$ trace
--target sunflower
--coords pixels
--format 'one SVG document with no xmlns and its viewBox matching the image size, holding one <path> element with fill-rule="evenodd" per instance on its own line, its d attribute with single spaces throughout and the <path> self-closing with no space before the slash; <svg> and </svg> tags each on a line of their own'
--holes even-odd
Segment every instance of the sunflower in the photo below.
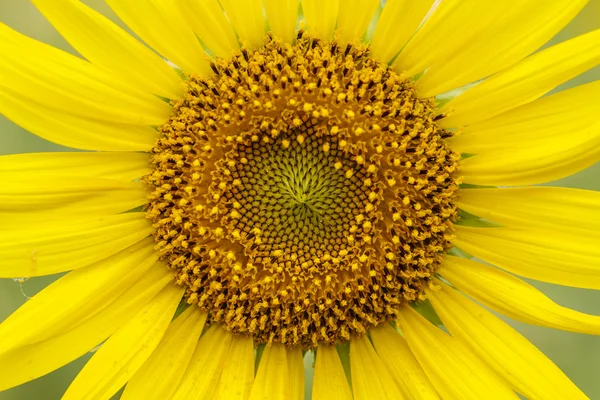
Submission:
<svg viewBox="0 0 600 400">
<path fill-rule="evenodd" d="M 553 88 L 600 63 L 600 29 L 530 55 L 567 24 L 587 2 L 579 0 L 501 2 L 388 0 L 382 8 L 378 0 L 248 0 L 105 0 L 142 42 L 77 0 L 32 0 L 41 12 L 84 58 L 72 56 L 0 25 L 2 47 L 0 109 L 9 119 L 46 140 L 85 151 L 2 156 L 0 276 L 25 278 L 70 271 L 23 305 L 0 325 L 0 391 L 47 374 L 99 346 L 62 398 L 108 399 L 124 386 L 123 399 L 304 399 L 304 354 L 315 353 L 312 399 L 480 399 L 484 398 L 581 399 L 586 397 L 547 357 L 488 309 L 527 323 L 590 334 L 600 334 L 600 318 L 560 306 L 517 276 L 579 288 L 600 289 L 599 192 L 536 186 L 580 171 L 600 160 L 599 81 L 542 97 Z"/>
</svg>

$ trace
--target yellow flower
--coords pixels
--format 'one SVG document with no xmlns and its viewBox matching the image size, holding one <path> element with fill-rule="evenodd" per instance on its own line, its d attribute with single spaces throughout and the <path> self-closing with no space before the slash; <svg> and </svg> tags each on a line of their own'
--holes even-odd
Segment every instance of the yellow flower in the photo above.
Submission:
<svg viewBox="0 0 600 400">
<path fill-rule="evenodd" d="M 312 399 L 501 399 L 505 398 L 574 399 L 587 398 L 554 364 L 511 327 L 475 302 L 523 322 L 581 333 L 600 334 L 600 318 L 561 307 L 514 275 L 579 288 L 600 289 L 600 194 L 591 191 L 535 186 L 582 170 L 600 159 L 597 113 L 600 81 L 540 98 L 560 84 L 600 63 L 600 30 L 592 32 L 530 55 L 561 29 L 587 2 L 582 0 L 487 2 L 479 0 L 388 0 L 382 9 L 378 0 L 351 1 L 303 0 L 299 30 L 297 0 L 188 0 L 106 1 L 119 17 L 153 51 L 80 1 L 32 0 L 42 13 L 85 60 L 67 54 L 1 26 L 0 109 L 9 119 L 45 139 L 86 152 L 11 155 L 0 158 L 2 185 L 0 192 L 0 277 L 31 277 L 71 271 L 23 305 L 0 325 L 0 391 L 49 373 L 102 344 L 65 393 L 64 399 L 108 399 L 125 385 L 124 399 L 304 399 L 303 349 L 316 352 Z"/>
</svg>

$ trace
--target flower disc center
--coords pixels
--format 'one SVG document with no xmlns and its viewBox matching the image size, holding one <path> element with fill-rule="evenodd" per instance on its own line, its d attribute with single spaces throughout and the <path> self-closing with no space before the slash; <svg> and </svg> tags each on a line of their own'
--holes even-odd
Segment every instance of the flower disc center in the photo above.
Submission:
<svg viewBox="0 0 600 400">
<path fill-rule="evenodd" d="M 307 347 L 347 340 L 397 316 L 399 306 L 422 299 L 444 251 L 449 249 L 457 209 L 453 202 L 459 184 L 454 176 L 460 156 L 449 149 L 444 140 L 452 134 L 436 126 L 435 102 L 419 98 L 413 84 L 370 56 L 363 45 L 326 43 L 300 33 L 295 46 L 267 37 L 263 46 L 251 52 L 244 49 L 230 60 L 216 60 L 213 77 L 189 76 L 187 96 L 174 104 L 174 115 L 159 129 L 163 134 L 153 150 L 154 171 L 144 179 L 151 191 L 147 217 L 153 221 L 158 251 L 173 271 L 178 284 L 186 287 L 186 300 L 208 312 L 210 320 L 235 333 L 252 335 L 257 342 L 276 342 Z"/>
</svg>

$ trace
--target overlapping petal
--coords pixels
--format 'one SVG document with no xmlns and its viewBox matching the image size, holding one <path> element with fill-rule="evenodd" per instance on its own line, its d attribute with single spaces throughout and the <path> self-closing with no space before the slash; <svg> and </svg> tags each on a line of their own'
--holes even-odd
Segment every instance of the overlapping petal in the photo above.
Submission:
<svg viewBox="0 0 600 400">
<path fill-rule="evenodd" d="M 555 187 L 525 187 L 521 188 L 470 188 L 461 190 L 457 203 L 461 209 L 485 219 L 515 228 L 539 227 L 552 230 L 560 230 L 564 232 L 571 232 L 575 235 L 596 236 L 600 233 L 600 192 L 596 191 Z"/>
<path fill-rule="evenodd" d="M 341 0 L 302 0 L 302 5 L 307 26 L 307 31 L 312 35 L 323 40 L 331 40 L 336 25 L 340 3 Z"/>
<path fill-rule="evenodd" d="M 240 41 L 248 47 L 252 49 L 258 48 L 263 42 L 265 32 L 265 22 L 261 0 L 220 0 L 220 3 L 225 11 L 233 27 L 237 34 Z"/>
<path fill-rule="evenodd" d="M 217 389 L 217 385 L 226 362 L 233 335 L 217 325 L 212 325 L 201 338 L 185 372 L 171 399 L 174 400 L 200 400 L 212 398 Z"/>
<path fill-rule="evenodd" d="M 470 260 L 447 255 L 439 273 L 454 286 L 479 302 L 509 317 L 531 324 L 544 326 L 574 332 L 600 335 L 600 316 L 586 314 L 557 304 L 533 286 L 518 278 L 497 268 L 492 267 Z"/>
<path fill-rule="evenodd" d="M 312 400 L 352 400 L 352 394 L 341 362 L 335 346 L 330 346 L 322 344 L 318 347 L 314 369 L 314 378 L 312 390 Z"/>
<path fill-rule="evenodd" d="M 35 175 L 30 172 L 5 172 L 1 171 L 0 178 L 4 183 L 0 189 L 0 219 L 4 222 L 0 230 L 9 229 L 27 224 L 34 224 L 51 221 L 58 222 L 73 215 L 77 215 L 81 218 L 95 218 L 107 215 L 112 215 L 131 210 L 146 203 L 147 189 L 139 182 L 125 182 L 108 179 L 76 176 L 56 176 L 45 172 Z"/>
<path fill-rule="evenodd" d="M 191 0 L 176 0 L 176 4 L 179 8 L 182 15 L 205 45 L 217 56 L 227 59 L 233 54 L 233 52 L 239 50 L 239 45 L 234 30 L 217 0 L 205 0 L 201 1 Z"/>
<path fill-rule="evenodd" d="M 394 63 L 394 68 L 411 76 L 426 71 L 417 82 L 420 95 L 424 97 L 434 96 L 486 77 L 514 64 L 534 51 L 555 35 L 581 10 L 588 0 L 556 0 L 549 2 L 542 0 L 534 0 L 483 2 L 479 0 L 444 0 L 438 4 L 435 10 L 403 50 Z"/>
<path fill-rule="evenodd" d="M 129 381 L 121 399 L 133 399 L 160 400 L 168 398 L 174 393 L 191 359 L 205 324 L 207 316 L 196 307 L 191 306 L 175 319 L 170 325 L 156 349 Z"/>
<path fill-rule="evenodd" d="M 359 41 L 369 25 L 379 5 L 379 0 L 344 0 L 340 2 L 336 29 L 342 42 L 348 42 Z"/>
<path fill-rule="evenodd" d="M 563 372 L 526 339 L 507 324 L 492 314 L 441 282 L 441 291 L 430 292 L 428 296 L 438 314 L 452 335 L 468 347 L 482 359 L 500 376 L 507 380 L 515 390 L 531 399 L 550 399 L 554 398 L 575 399 L 588 399 L 566 376 Z"/>
<path fill-rule="evenodd" d="M 77 51 L 94 64 L 111 71 L 142 89 L 163 97 L 177 99 L 182 97 L 184 88 L 183 82 L 174 69 L 152 51 L 108 19 L 79 1 L 73 0 L 58 1 L 50 0 L 34 0 L 34 4 L 62 35 Z"/>
<path fill-rule="evenodd" d="M 136 283 L 159 258 L 153 248 L 153 241 L 149 239 L 132 246 L 106 259 L 91 266 L 74 271 L 64 276 L 47 287 L 24 304 L 0 324 L 0 353 L 8 349 L 43 341 L 64 333 L 96 314 Z"/>
<path fill-rule="evenodd" d="M 157 346 L 166 331 L 183 294 L 184 288 L 173 285 L 168 285 L 158 294 L 113 335 L 107 340 L 88 362 L 68 388 L 63 397 L 64 400 L 90 398 L 109 398 L 117 392 L 134 374 L 148 358 Z"/>
<path fill-rule="evenodd" d="M 290 44 L 294 42 L 296 34 L 296 27 L 299 8 L 299 4 L 298 0 L 263 0 L 264 5 L 271 32 L 276 36 L 280 38 L 285 42 Z"/>
<path fill-rule="evenodd" d="M 150 235 L 152 228 L 149 222 L 142 213 L 130 213 L 96 217 L 92 219 L 77 219 L 64 221 L 60 224 L 53 222 L 30 224 L 8 230 L 0 230 L 0 240 L 4 244 L 0 249 L 0 277 L 26 277 L 47 275 L 79 268 L 98 262 L 140 241 Z"/>
<path fill-rule="evenodd" d="M 15 173 L 30 174 L 35 176 L 47 174 L 54 177 L 78 175 L 86 177 L 112 179 L 127 182 L 138 179 L 152 171 L 148 154 L 133 152 L 50 152 L 46 153 L 29 153 L 0 156 L 0 173 L 6 173 L 11 174 Z"/>
<path fill-rule="evenodd" d="M 175 5 L 175 0 L 105 0 L 108 4 L 119 17 L 124 22 L 146 43 L 167 59 L 187 72 L 202 75 L 210 74 L 209 60 L 196 36 Z"/>
<path fill-rule="evenodd" d="M 373 57 L 383 62 L 387 63 L 391 61 L 411 38 L 424 19 L 434 3 L 434 0 L 422 0 L 418 1 L 406 0 L 389 0 L 384 7 L 376 27 L 372 41 L 371 49 L 371 53 Z"/>
<path fill-rule="evenodd" d="M 16 348 L 0 355 L 0 390 L 4 390 L 35 379 L 69 363 L 94 348 L 127 322 L 134 315 L 163 288 L 168 285 L 172 285 L 172 275 L 163 264 L 158 264 L 153 267 L 135 284 L 131 288 L 108 304 L 103 310 L 72 329 L 60 335 L 47 340 Z"/>
<path fill-rule="evenodd" d="M 533 279 L 558 284 L 600 290 L 600 249 L 597 238 L 531 227 L 526 229 L 508 228 L 479 228 L 463 226 L 457 226 L 454 244 L 461 249 L 476 257 L 516 274 Z"/>
<path fill-rule="evenodd" d="M 482 361 L 473 354 L 456 339 L 450 336 L 429 322 L 410 307 L 406 307 L 399 315 L 398 322 L 414 355 L 441 397 L 451 399 L 471 399 L 478 400 L 483 398 L 504 399 L 519 399 L 499 377 L 485 366 Z"/>
<path fill-rule="evenodd" d="M 12 103 L 16 101 L 27 102 L 33 109 L 37 105 L 49 110 L 103 123 L 124 124 L 139 126 L 162 124 L 168 117 L 172 107 L 154 95 L 137 88 L 119 76 L 79 58 L 20 34 L 0 23 L 0 39 L 2 44 L 0 56 L 0 89 L 2 93 L 1 112 L 7 112 L 9 117 L 20 115 L 13 108 Z M 48 114 L 47 119 L 53 118 Z"/>
<path fill-rule="evenodd" d="M 471 125 L 496 116 L 519 106 L 532 102 L 562 83 L 600 64 L 600 28 L 561 43 L 532 55 L 513 66 L 496 74 L 471 88 L 447 103 L 439 111 L 449 115 L 438 122 L 443 126 L 448 128 Z"/>
</svg>

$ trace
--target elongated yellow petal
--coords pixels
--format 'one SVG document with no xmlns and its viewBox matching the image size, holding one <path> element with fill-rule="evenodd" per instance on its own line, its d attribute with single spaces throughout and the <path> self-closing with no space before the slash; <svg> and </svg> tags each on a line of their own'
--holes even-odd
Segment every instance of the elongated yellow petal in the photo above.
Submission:
<svg viewBox="0 0 600 400">
<path fill-rule="evenodd" d="M 337 30 L 342 43 L 360 40 L 369 25 L 380 2 L 377 0 L 344 0 L 340 2 L 338 19 L 337 24 Z"/>
<path fill-rule="evenodd" d="M 217 0 L 205 0 L 201 1 L 193 0 L 176 0 L 176 4 L 179 8 L 182 15 L 205 45 L 217 56 L 222 58 L 229 59 L 234 51 L 239 50 L 239 44 L 231 25 Z"/>
<path fill-rule="evenodd" d="M 537 184 L 545 183 L 572 175 L 591 166 L 600 160 L 600 122 L 576 132 L 567 132 L 569 137 L 554 136 L 544 139 L 522 140 L 520 147 L 516 149 L 505 149 L 501 148 L 487 155 L 481 155 L 468 158 L 463 161 L 461 173 L 464 177 L 464 182 L 478 185 L 509 186 Z"/>
<path fill-rule="evenodd" d="M 149 161 L 149 155 L 143 153 L 125 152 L 121 153 L 109 152 L 68 152 L 50 153 L 31 153 L 0 156 L 0 173 L 19 173 L 37 174 L 44 173 L 54 176 L 75 175 L 89 177 L 94 177 L 127 181 L 138 179 L 152 171 Z"/>
<path fill-rule="evenodd" d="M 157 125 L 165 122 L 171 111 L 171 107 L 154 95 L 136 88 L 118 76 L 77 57 L 22 35 L 0 23 L 1 50 L 0 55 L 0 74 L 3 78 L 0 82 L 0 89 L 10 94 L 17 93 L 18 97 L 38 104 L 42 104 L 48 108 L 85 118 L 117 123 L 137 125 Z"/>
<path fill-rule="evenodd" d="M 166 331 L 184 292 L 184 288 L 173 285 L 168 285 L 126 324 L 107 340 L 88 362 L 69 387 L 64 395 L 62 400 L 90 398 L 109 398 L 117 392 L 142 365 L 156 348 Z"/>
<path fill-rule="evenodd" d="M 302 353 L 302 349 L 299 347 L 288 349 L 287 356 L 288 364 L 288 368 L 290 375 L 290 400 L 304 400 L 305 396 L 304 389 L 305 389 L 304 372 L 304 363 Z"/>
<path fill-rule="evenodd" d="M 518 188 L 465 189 L 460 191 L 460 195 L 457 203 L 461 209 L 485 219 L 500 223 L 507 226 L 516 228 L 541 227 L 553 230 L 572 231 L 576 234 L 583 234 L 589 236 L 597 236 L 600 232 L 600 192 L 596 191 L 564 188 L 558 187 L 526 187 Z"/>
<path fill-rule="evenodd" d="M 246 44 L 251 48 L 256 48 L 262 45 L 265 34 L 265 21 L 263 15 L 262 4 L 260 0 L 219 0 L 223 7 L 241 42 Z"/>
<path fill-rule="evenodd" d="M 72 114 L 67 110 L 55 110 L 43 102 L 32 101 L 26 98 L 21 93 L 2 89 L 0 83 L 0 111 L 8 118 L 25 129 L 45 139 L 61 145 L 86 150 L 121 151 L 125 152 L 150 150 L 158 137 L 158 132 L 148 126 L 115 123 L 86 118 Z"/>
<path fill-rule="evenodd" d="M 493 118 L 468 127 L 462 133 L 451 140 L 450 144 L 455 150 L 478 155 L 464 160 L 461 172 L 468 183 L 488 185 L 517 185 L 541 183 L 565 177 L 589 166 L 600 159 L 600 125 L 596 117 L 600 102 L 600 80 L 555 94 L 517 108 Z"/>
<path fill-rule="evenodd" d="M 112 215 L 130 210 L 146 203 L 147 189 L 139 182 L 123 182 L 107 179 L 87 177 L 57 176 L 45 173 L 34 175 L 30 172 L 0 172 L 0 178 L 4 183 L 0 188 L 0 218 L 3 222 L 1 229 L 10 229 L 15 226 L 42 222 L 63 220 L 71 215 L 77 215 L 83 218 L 94 218 L 106 215 Z"/>
<path fill-rule="evenodd" d="M 573 399 L 588 399 L 566 376 L 562 371 L 539 350 L 520 334 L 503 321 L 441 282 L 438 281 L 442 290 L 428 293 L 428 297 L 437 313 L 450 333 L 468 347 L 499 375 L 508 381 L 513 389 L 531 399 L 550 399 L 554 398 Z"/>
<path fill-rule="evenodd" d="M 0 249 L 0 277 L 25 277 L 45 275 L 80 268 L 102 260 L 140 241 L 151 234 L 151 224 L 145 218 L 144 213 L 128 213 L 110 216 L 105 216 L 91 220 L 75 220 L 71 222 L 52 222 L 4 230 L 0 230 L 0 241 L 4 244 Z"/>
<path fill-rule="evenodd" d="M 317 350 L 314 373 L 314 377 L 312 391 L 312 400 L 352 400 L 352 394 L 345 373 L 335 346 L 320 344 Z"/>
<path fill-rule="evenodd" d="M 543 0 L 526 0 L 515 2 L 483 2 L 479 0 L 445 0 L 439 4 L 435 11 L 401 53 L 393 66 L 401 71 L 405 70 L 409 76 L 427 70 L 418 82 L 420 95 L 427 97 L 436 95 L 481 79 L 512 65 L 536 50 L 558 32 L 581 10 L 588 0 L 557 0 L 550 3 Z"/>
<path fill-rule="evenodd" d="M 441 397 L 447 399 L 514 399 L 518 398 L 495 373 L 488 369 L 486 365 L 459 342 L 429 322 L 410 307 L 405 307 L 400 311 L 398 321 L 413 353 Z"/>
<path fill-rule="evenodd" d="M 285 42 L 291 44 L 295 40 L 297 19 L 299 7 L 299 0 L 263 0 L 266 13 L 270 28 L 274 35 L 280 38 Z"/>
<path fill-rule="evenodd" d="M 439 121 L 440 125 L 445 127 L 468 126 L 503 113 L 509 110 L 537 99 L 558 85 L 599 64 L 600 60 L 600 29 L 577 37 L 541 51 L 476 85 L 443 106 L 440 113 L 449 113 L 449 116 Z"/>
<path fill-rule="evenodd" d="M 278 343 L 265 347 L 263 352 L 253 386 L 250 395 L 249 400 L 268 400 L 291 399 L 291 390 L 289 382 L 290 376 L 288 368 L 287 354 L 287 348 L 283 345 Z"/>
<path fill-rule="evenodd" d="M 159 400 L 168 399 L 176 389 L 188 365 L 198 341 L 206 320 L 206 314 L 202 313 L 197 307 L 192 306 L 187 309 L 176 319 L 170 325 L 158 346 L 148 359 L 129 381 L 121 398 L 134 400 L 141 399 L 150 400 L 154 399 Z"/>
<path fill-rule="evenodd" d="M 218 325 L 212 325 L 202 337 L 199 342 L 181 381 L 171 400 L 195 400 L 212 399 L 215 392 L 225 364 L 232 339 L 232 334 L 226 331 Z"/>
<path fill-rule="evenodd" d="M 573 134 L 596 123 L 598 119 L 594 116 L 598 112 L 600 101 L 600 81 L 596 81 L 553 94 L 511 110 L 492 118 L 463 128 L 460 134 L 450 138 L 449 142 L 453 149 L 460 152 L 487 156 L 505 149 L 515 150 L 519 149 L 524 141 L 529 141 L 528 144 L 556 137 L 564 139 L 563 147 L 568 146 Z"/>
<path fill-rule="evenodd" d="M 244 400 L 248 399 L 254 378 L 254 364 L 255 360 L 253 339 L 249 336 L 238 336 L 232 338 L 231 342 L 224 366 L 218 385 L 215 399 L 220 400 Z"/>
<path fill-rule="evenodd" d="M 153 239 L 147 239 L 89 267 L 74 271 L 68 274 L 51 284 L 20 307 L 0 325 L 0 353 L 26 344 L 43 341 L 63 333 L 97 313 L 132 286 L 156 261 L 158 256 L 153 248 Z"/>
<path fill-rule="evenodd" d="M 153 267 L 135 284 L 126 292 L 117 298 L 97 314 L 65 333 L 47 340 L 15 349 L 0 355 L 0 391 L 16 386 L 44 375 L 76 359 L 98 345 L 122 326 L 164 287 L 172 282 L 172 274 L 165 265 L 158 264 Z"/>
<path fill-rule="evenodd" d="M 574 332 L 600 335 L 600 316 L 586 314 L 561 306 L 553 301 L 536 288 L 516 277 L 501 270 L 471 260 L 450 256 L 446 256 L 439 273 L 453 285 L 479 302 L 491 308 L 512 318 L 531 324 L 539 325 Z"/>
<path fill-rule="evenodd" d="M 418 400 L 424 399 L 434 400 L 439 398 L 434 388 L 412 353 L 405 339 L 393 328 L 387 324 L 383 324 L 371 330 L 370 333 L 373 344 L 381 361 L 398 386 L 402 391 L 404 398 Z"/>
<path fill-rule="evenodd" d="M 182 80 L 178 75 L 168 64 L 149 49 L 102 15 L 78 1 L 72 0 L 61 1 L 47 0 L 34 0 L 34 4 L 72 46 L 82 55 L 94 64 L 111 71 L 142 89 L 164 97 L 177 99 L 182 97 L 184 88 Z"/>
<path fill-rule="evenodd" d="M 388 63 L 397 54 L 413 35 L 427 14 L 435 0 L 421 0 L 417 1 L 409 0 L 388 0 L 386 3 L 376 27 L 373 38 L 371 48 L 371 53 L 373 57 L 383 62 Z"/>
<path fill-rule="evenodd" d="M 145 42 L 166 58 L 187 72 L 203 75 L 211 74 L 208 59 L 194 33 L 175 5 L 174 0 L 106 0 L 107 3 L 124 22 Z"/>
<path fill-rule="evenodd" d="M 350 343 L 350 362 L 354 400 L 384 399 L 393 400 L 400 400 L 404 398 L 400 389 L 381 360 L 367 337 L 363 334 L 361 337 L 352 339 Z"/>
<path fill-rule="evenodd" d="M 583 288 L 600 289 L 600 249 L 597 238 L 538 228 L 519 229 L 513 228 L 477 228 L 462 226 L 456 226 L 456 232 L 457 236 L 453 242 L 456 246 L 474 256 L 516 274 L 533 279 L 558 284 Z"/>
<path fill-rule="evenodd" d="M 339 4 L 340 0 L 302 0 L 302 5 L 307 26 L 307 31 L 312 35 L 322 40 L 326 41 L 331 40 L 336 25 L 338 14 Z"/>
</svg>

